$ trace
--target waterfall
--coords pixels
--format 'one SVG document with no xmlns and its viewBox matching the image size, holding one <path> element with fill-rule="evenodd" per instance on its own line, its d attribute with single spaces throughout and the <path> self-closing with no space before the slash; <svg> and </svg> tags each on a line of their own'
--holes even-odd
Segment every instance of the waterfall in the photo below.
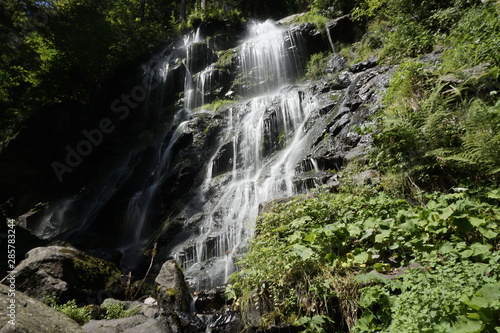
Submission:
<svg viewBox="0 0 500 333">
<path fill-rule="evenodd" d="M 204 180 L 196 199 L 204 203 L 201 211 L 187 219 L 185 228 L 189 229 L 193 220 L 201 220 L 198 230 L 190 233 L 190 237 L 171 251 L 176 260 L 180 262 L 192 288 L 202 288 L 222 284 L 235 269 L 235 261 L 244 251 L 253 233 L 260 203 L 282 197 L 290 196 L 297 193 L 293 181 L 296 166 L 301 159 L 307 137 L 304 127 L 315 104 L 314 98 L 293 89 L 289 91 L 281 90 L 285 85 L 292 83 L 301 69 L 300 59 L 303 48 L 298 37 L 268 21 L 261 23 L 254 23 L 250 26 L 248 38 L 243 42 L 238 57 L 241 70 L 238 75 L 245 81 L 241 95 L 251 96 L 228 110 L 226 126 L 218 141 L 216 150 L 207 164 Z M 198 80 L 206 83 L 204 76 L 208 71 L 199 73 Z M 275 111 L 269 112 L 272 105 Z"/>
<path fill-rule="evenodd" d="M 222 284 L 236 268 L 235 263 L 243 253 L 253 233 L 260 203 L 296 194 L 304 189 L 296 183 L 296 173 L 317 169 L 315 161 L 304 156 L 308 142 L 307 124 L 316 105 L 315 98 L 294 85 L 294 80 L 302 73 L 306 51 L 300 33 L 279 27 L 270 21 L 249 24 L 247 35 L 232 52 L 236 74 L 217 66 L 218 53 L 210 48 L 200 29 L 185 36 L 181 43 L 167 49 L 143 66 L 143 77 L 156 80 L 158 88 L 148 93 L 140 108 L 144 124 L 136 126 L 148 133 L 149 141 L 129 147 L 113 170 L 97 184 L 96 189 L 82 205 L 81 195 L 64 199 L 52 206 L 40 227 L 39 234 L 57 234 L 69 213 L 80 218 L 66 239 L 77 238 L 96 223 L 105 223 L 108 216 L 121 220 L 115 238 L 107 245 L 122 252 L 121 264 L 123 271 L 138 268 L 144 251 L 165 219 L 165 215 L 175 211 L 184 227 L 172 241 L 165 255 L 174 257 L 182 266 L 192 288 L 203 288 Z M 162 195 L 169 190 L 166 181 L 176 171 L 177 155 L 186 144 L 184 138 L 197 138 L 192 132 L 200 127 L 195 125 L 200 118 L 209 124 L 216 123 L 219 128 L 209 141 L 207 135 L 197 142 L 197 149 L 203 149 L 204 159 L 196 167 L 199 171 L 193 184 L 199 187 L 185 190 L 185 195 L 193 201 L 184 198 L 181 207 L 174 207 L 178 203 L 164 202 Z M 239 90 L 240 99 L 216 114 L 199 109 L 204 105 L 235 91 Z M 114 196 L 118 197 L 110 206 L 109 211 L 102 213 Z M 174 103 L 179 91 L 183 97 Z M 164 115 L 166 109 L 173 114 Z"/>
<path fill-rule="evenodd" d="M 134 194 L 129 202 L 125 216 L 121 245 L 119 249 L 123 256 L 121 265 L 125 267 L 136 267 L 139 263 L 141 259 L 141 251 L 145 246 L 151 236 L 151 232 L 147 233 L 145 230 L 151 217 L 150 214 L 153 202 L 157 195 L 158 187 L 162 184 L 164 176 L 168 169 L 171 157 L 172 148 L 188 126 L 188 121 L 189 113 L 182 110 L 176 114 L 177 121 L 182 121 L 177 127 L 166 148 L 160 147 L 158 151 L 157 163 L 153 172 L 145 187 Z"/>
<path fill-rule="evenodd" d="M 151 165 L 150 175 L 145 181 L 145 186 L 133 194 L 129 201 L 123 223 L 122 237 L 118 248 L 122 254 L 121 265 L 126 268 L 136 268 L 142 259 L 142 252 L 152 235 L 151 225 L 154 219 L 152 215 L 154 202 L 157 198 L 159 189 L 168 173 L 172 155 L 172 150 L 178 140 L 188 129 L 188 121 L 192 115 L 192 110 L 204 103 L 203 95 L 205 82 L 207 75 L 205 70 L 198 74 L 195 79 L 193 72 L 198 71 L 199 65 L 192 61 L 205 52 L 199 52 L 198 47 L 205 44 L 199 28 L 193 33 L 187 34 L 183 39 L 183 47 L 186 51 L 184 83 L 184 107 L 177 112 L 170 124 L 164 124 L 164 130 L 160 132 L 155 143 L 157 153 L 156 162 Z M 164 59 L 161 73 L 164 83 L 169 80 L 171 61 L 171 54 L 167 54 Z M 208 57 L 201 64 L 208 64 L 213 60 Z M 158 112 L 162 107 L 161 101 L 155 108 Z M 160 102 L 165 87 L 161 87 L 160 92 Z"/>
<path fill-rule="evenodd" d="M 275 25 L 270 19 L 262 23 L 255 22 L 250 25 L 249 30 L 249 36 L 244 42 L 239 56 L 241 68 L 240 74 L 243 79 L 243 83 L 241 95 L 246 96 L 258 94 L 266 94 L 271 91 L 290 83 L 303 70 L 299 59 L 304 53 L 303 42 L 300 35 L 284 29 Z"/>
</svg>

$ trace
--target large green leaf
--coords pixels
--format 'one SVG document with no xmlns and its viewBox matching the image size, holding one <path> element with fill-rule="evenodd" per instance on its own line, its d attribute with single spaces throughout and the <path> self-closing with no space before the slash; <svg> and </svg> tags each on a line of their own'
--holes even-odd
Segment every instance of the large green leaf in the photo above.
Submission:
<svg viewBox="0 0 500 333">
<path fill-rule="evenodd" d="M 294 244 L 292 247 L 293 252 L 299 256 L 304 260 L 306 260 L 310 258 L 314 255 L 314 251 L 310 248 L 300 244 Z"/>
</svg>

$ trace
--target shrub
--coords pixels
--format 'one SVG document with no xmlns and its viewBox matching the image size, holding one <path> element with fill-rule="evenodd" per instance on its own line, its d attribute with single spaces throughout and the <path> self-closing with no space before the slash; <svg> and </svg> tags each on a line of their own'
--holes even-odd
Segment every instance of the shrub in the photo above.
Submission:
<svg viewBox="0 0 500 333">
<path fill-rule="evenodd" d="M 500 66 L 500 54 L 498 51 L 500 47 L 500 21 L 498 18 L 500 14 L 500 6 L 494 2 L 488 2 L 482 5 L 470 8 L 465 11 L 458 23 L 446 40 L 446 43 L 449 47 L 444 56 L 444 68 L 449 71 L 454 71 L 458 68 L 477 66 L 482 63 L 487 63 L 491 66 Z"/>
<path fill-rule="evenodd" d="M 331 53 L 327 52 L 321 52 L 312 55 L 309 60 L 306 66 L 306 72 L 305 77 L 312 80 L 315 80 L 325 74 L 325 68 L 327 67 L 327 63 Z"/>
<path fill-rule="evenodd" d="M 130 317 L 136 315 L 140 313 L 140 309 L 137 307 L 133 307 L 129 309 L 125 309 L 125 307 L 123 303 L 109 303 L 104 305 L 101 307 L 105 310 L 105 314 L 104 319 L 110 320 L 111 319 L 117 319 Z"/>
</svg>

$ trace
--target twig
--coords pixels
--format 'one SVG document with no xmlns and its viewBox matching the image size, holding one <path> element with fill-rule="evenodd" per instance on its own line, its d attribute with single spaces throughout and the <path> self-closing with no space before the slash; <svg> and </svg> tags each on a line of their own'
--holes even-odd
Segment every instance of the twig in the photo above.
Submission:
<svg viewBox="0 0 500 333">
<path fill-rule="evenodd" d="M 150 264 L 146 273 L 143 279 L 142 280 L 140 285 L 133 297 L 132 300 L 134 300 L 137 296 L 141 290 L 144 284 L 146 279 L 148 276 L 153 264 L 154 259 L 156 255 L 156 252 L 157 244 L 155 241 L 151 256 L 151 259 Z"/>
</svg>

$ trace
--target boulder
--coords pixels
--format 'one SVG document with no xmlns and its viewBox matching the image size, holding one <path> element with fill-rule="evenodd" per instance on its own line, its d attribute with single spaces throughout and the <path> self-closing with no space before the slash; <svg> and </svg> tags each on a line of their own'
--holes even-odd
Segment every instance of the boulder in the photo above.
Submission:
<svg viewBox="0 0 500 333">
<path fill-rule="evenodd" d="M 54 294 L 63 302 L 74 299 L 81 302 L 103 290 L 117 294 L 120 290 L 120 272 L 115 265 L 89 255 L 84 252 L 71 247 L 61 246 L 36 247 L 28 252 L 25 259 L 18 264 L 17 268 L 16 287 L 31 296 L 42 300 L 45 295 Z"/>
<path fill-rule="evenodd" d="M 198 333 L 207 332 L 206 324 L 195 314 L 178 312 L 176 316 L 171 316 L 169 321 L 174 322 L 171 326 L 176 328 L 178 332 L 187 333 Z"/>
<path fill-rule="evenodd" d="M 195 308 L 198 313 L 212 313 L 219 310 L 223 308 L 226 303 L 225 296 L 225 288 L 226 287 L 223 286 L 201 291 L 196 297 L 194 303 Z"/>
<path fill-rule="evenodd" d="M 191 296 L 184 278 L 184 274 L 175 260 L 167 260 L 162 266 L 160 271 L 155 280 L 155 282 L 158 292 L 157 299 L 159 305 L 167 309 L 182 312 L 189 312 L 191 300 Z"/>
<path fill-rule="evenodd" d="M 102 304 L 102 306 L 106 306 L 110 304 L 122 304 L 125 311 L 134 310 L 134 314 L 141 314 L 147 317 L 154 318 L 156 319 L 165 316 L 165 311 L 160 307 L 156 304 L 148 304 L 144 302 L 134 301 L 124 301 L 108 298 Z"/>
<path fill-rule="evenodd" d="M 241 317 L 239 314 L 233 311 L 226 311 L 215 315 L 211 317 L 207 324 L 208 329 L 212 332 L 226 333 L 241 332 L 245 326 Z"/>
<path fill-rule="evenodd" d="M 371 59 L 369 59 L 355 64 L 350 67 L 349 70 L 354 73 L 356 73 L 361 72 L 374 67 L 377 66 L 377 59 L 375 58 Z"/>
<path fill-rule="evenodd" d="M 167 322 L 166 318 L 155 319 L 142 315 L 137 315 L 131 317 L 118 319 L 106 320 L 90 320 L 87 324 L 83 326 L 83 331 L 91 333 L 142 333 L 146 332 L 151 333 L 171 333 L 172 331 Z"/>
<path fill-rule="evenodd" d="M 31 333 L 35 332 L 40 333 L 84 333 L 84 330 L 75 322 L 63 314 L 48 306 L 18 291 L 14 291 L 16 296 L 12 297 L 12 291 L 9 292 L 10 287 L 0 284 L 0 332 L 5 333 Z M 15 311 L 9 309 L 10 304 L 15 304 Z M 15 318 L 15 326 L 8 322 Z M 11 303 L 13 299 L 16 303 Z M 12 316 L 15 313 L 15 317 Z"/>
</svg>

